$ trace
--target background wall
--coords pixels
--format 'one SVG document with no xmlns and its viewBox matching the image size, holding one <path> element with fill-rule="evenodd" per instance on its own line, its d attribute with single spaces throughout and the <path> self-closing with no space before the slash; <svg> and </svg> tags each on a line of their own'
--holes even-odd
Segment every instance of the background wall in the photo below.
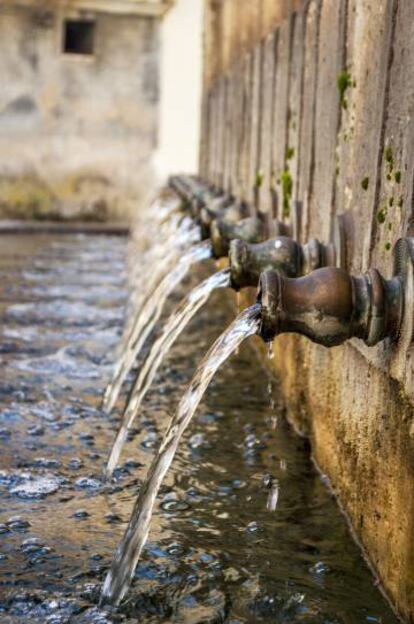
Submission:
<svg viewBox="0 0 414 624">
<path fill-rule="evenodd" d="M 201 108 L 203 0 L 178 0 L 165 16 L 161 25 L 160 38 L 162 42 L 161 65 L 161 92 L 159 130 L 159 148 L 156 155 L 155 162 L 158 175 L 161 179 L 173 173 L 181 172 L 196 173 L 198 166 L 200 135 L 200 112 Z"/>
<path fill-rule="evenodd" d="M 42 3 L 42 7 L 14 6 L 7 2 L 0 3 L 0 216 L 35 217 L 53 216 L 103 218 L 110 216 L 126 218 L 134 212 L 154 183 L 151 160 L 157 141 L 157 122 L 159 91 L 159 23 L 157 18 L 58 10 L 55 3 Z M 95 52 L 93 58 L 61 54 L 62 19 L 79 15 L 96 19 Z"/>
<path fill-rule="evenodd" d="M 354 274 L 375 266 L 388 278 L 393 274 L 393 245 L 399 237 L 413 234 L 414 128 L 414 5 L 411 0 L 309 0 L 305 3 L 225 0 L 207 0 L 202 142 L 200 169 L 204 178 L 250 203 L 254 210 L 265 211 L 289 223 L 296 205 L 301 207 L 300 238 L 303 243 L 313 236 L 326 243 L 333 239 L 337 214 L 348 212 L 354 222 L 353 249 L 348 267 Z M 281 379 L 291 421 L 311 438 L 314 457 L 329 479 L 394 604 L 407 621 L 414 622 L 414 401 L 412 332 L 414 296 L 407 300 L 408 324 L 397 347 L 388 341 L 369 349 L 357 340 L 329 350 L 296 336 L 279 336 L 275 342 L 275 367 Z"/>
</svg>

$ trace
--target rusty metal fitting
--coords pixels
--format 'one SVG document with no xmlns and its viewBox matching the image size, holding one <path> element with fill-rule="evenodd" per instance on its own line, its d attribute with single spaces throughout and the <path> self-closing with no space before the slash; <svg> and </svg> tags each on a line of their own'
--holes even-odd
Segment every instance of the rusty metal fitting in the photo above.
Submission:
<svg viewBox="0 0 414 624">
<path fill-rule="evenodd" d="M 226 198 L 218 198 L 215 202 L 211 202 L 208 206 L 204 206 L 200 211 L 199 220 L 202 238 L 206 239 L 210 238 L 212 223 L 217 219 L 221 219 L 223 222 L 235 224 L 248 216 L 247 206 L 244 203 L 231 201 L 227 196 Z"/>
<path fill-rule="evenodd" d="M 229 258 L 232 287 L 237 290 L 249 286 L 257 286 L 261 273 L 271 269 L 276 270 L 289 277 L 297 277 L 327 264 L 334 264 L 334 254 L 332 246 L 324 246 L 318 240 L 313 240 L 302 246 L 289 237 L 280 236 L 258 244 L 253 244 L 240 240 L 233 240 L 230 244 Z"/>
<path fill-rule="evenodd" d="M 389 280 L 384 279 L 377 269 L 373 269 L 364 275 L 357 277 L 349 275 L 345 270 L 334 267 L 325 267 L 314 271 L 307 276 L 294 279 L 282 276 L 280 272 L 270 270 L 263 273 L 260 278 L 258 293 L 258 301 L 262 305 L 260 334 L 265 342 L 271 341 L 280 333 L 293 332 L 310 338 L 313 342 L 329 347 L 341 344 L 352 337 L 360 338 L 369 346 L 375 345 L 386 337 L 396 340 L 399 335 L 403 314 L 404 291 L 400 274 Z"/>
<path fill-rule="evenodd" d="M 212 223 L 210 229 L 210 236 L 214 258 L 220 258 L 228 256 L 231 240 L 238 239 L 252 243 L 257 243 L 265 239 L 267 233 L 266 226 L 261 219 L 254 217 L 250 217 L 241 220 L 236 223 L 229 222 L 225 219 L 215 219 Z"/>
</svg>

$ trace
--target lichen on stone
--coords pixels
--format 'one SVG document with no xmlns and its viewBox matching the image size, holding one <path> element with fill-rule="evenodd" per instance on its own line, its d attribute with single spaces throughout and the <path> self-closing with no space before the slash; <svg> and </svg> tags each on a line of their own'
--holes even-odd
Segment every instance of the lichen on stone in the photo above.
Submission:
<svg viewBox="0 0 414 624">
<path fill-rule="evenodd" d="M 337 80 L 337 86 L 339 93 L 341 107 L 346 110 L 348 106 L 347 100 L 345 96 L 347 89 L 356 84 L 352 79 L 350 72 L 345 70 L 338 75 Z"/>
</svg>

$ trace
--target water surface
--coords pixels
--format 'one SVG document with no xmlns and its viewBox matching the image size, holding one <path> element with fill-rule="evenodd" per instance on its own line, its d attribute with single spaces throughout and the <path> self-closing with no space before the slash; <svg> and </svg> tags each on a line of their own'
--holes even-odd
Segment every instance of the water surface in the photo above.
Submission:
<svg viewBox="0 0 414 624">
<path fill-rule="evenodd" d="M 396 620 L 375 585 L 329 493 L 310 462 L 306 441 L 298 438 L 285 423 L 275 382 L 269 393 L 269 380 L 248 344 L 226 364 L 211 383 L 157 499 L 150 537 L 137 569 L 132 589 L 118 611 L 98 609 L 100 591 L 115 548 L 125 530 L 138 490 L 167 424 L 201 357 L 235 315 L 221 294 L 215 295 L 175 345 L 142 406 L 142 417 L 130 434 L 120 466 L 109 484 L 103 481 L 102 470 L 119 421 L 124 395 L 119 398 L 117 412 L 111 417 L 98 410 L 102 393 L 110 378 L 117 345 L 122 332 L 125 291 L 125 242 L 118 237 L 46 237 L 6 236 L 0 239 L 0 353 L 2 374 L 0 381 L 0 501 L 0 622 L 7 624 L 126 623 L 258 623 L 356 624 L 378 622 L 394 624 Z"/>
</svg>

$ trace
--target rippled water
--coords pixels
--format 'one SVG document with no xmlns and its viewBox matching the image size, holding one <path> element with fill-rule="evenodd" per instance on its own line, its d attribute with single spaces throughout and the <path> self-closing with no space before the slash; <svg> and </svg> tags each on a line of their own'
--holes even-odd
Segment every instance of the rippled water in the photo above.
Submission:
<svg viewBox="0 0 414 624">
<path fill-rule="evenodd" d="M 265 623 L 359 624 L 363 622 L 394 624 L 396 620 L 381 596 L 320 477 L 311 466 L 306 442 L 295 435 L 284 422 L 276 383 L 269 398 L 268 379 L 248 345 L 217 374 L 205 396 L 157 499 L 151 535 L 136 571 L 131 591 L 117 612 L 98 608 L 100 591 L 116 545 L 123 534 L 137 494 L 170 415 L 180 399 L 201 357 L 234 316 L 221 295 L 215 295 L 176 343 L 142 407 L 143 413 L 138 427 L 130 432 L 123 461 L 110 483 L 103 483 L 102 471 L 120 416 L 109 417 L 99 410 L 100 397 L 110 375 L 114 351 L 122 331 L 123 303 L 126 297 L 124 282 L 125 244 L 120 238 L 76 237 L 9 237 L 0 239 L 0 353 L 2 373 L 0 381 L 0 622 L 5 624 L 128 623 Z M 76 300 L 85 319 L 70 306 Z M 68 315 L 61 313 L 68 303 Z"/>
<path fill-rule="evenodd" d="M 148 473 L 140 489 L 127 530 L 115 554 L 113 562 L 104 583 L 101 602 L 116 605 L 124 598 L 130 586 L 141 552 L 147 541 L 156 498 L 167 473 L 170 468 L 184 433 L 190 425 L 196 410 L 215 374 L 225 362 L 239 347 L 245 339 L 256 334 L 260 324 L 260 305 L 257 304 L 240 313 L 234 321 L 223 332 L 200 362 L 193 377 L 169 423 L 160 445 L 149 468 Z"/>
</svg>

